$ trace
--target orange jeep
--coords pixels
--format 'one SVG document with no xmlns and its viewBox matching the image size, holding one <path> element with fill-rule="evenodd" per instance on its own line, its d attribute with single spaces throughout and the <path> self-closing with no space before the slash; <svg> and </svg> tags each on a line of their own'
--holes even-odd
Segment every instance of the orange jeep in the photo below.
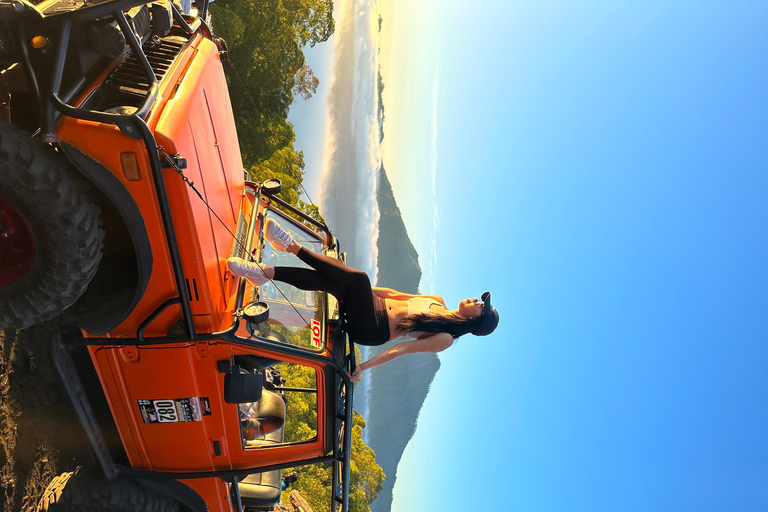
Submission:
<svg viewBox="0 0 768 512">
<path fill-rule="evenodd" d="M 246 182 L 222 63 L 227 47 L 208 27 L 206 1 L 199 17 L 183 14 L 171 3 L 142 4 L 136 0 L 45 0 L 35 7 L 24 0 L 0 0 L 0 119 L 0 204 L 0 328 L 21 328 L 56 317 L 61 328 L 52 335 L 51 345 L 58 371 L 76 409 L 100 472 L 81 470 L 55 478 L 39 505 L 46 510 L 268 510 L 279 501 L 281 469 L 315 463 L 332 466 L 331 510 L 347 510 L 353 391 L 346 372 L 356 364 L 333 297 L 269 282 L 257 288 L 228 272 L 224 261 L 232 255 L 278 265 L 287 254 L 275 251 L 263 240 L 262 227 L 268 218 L 278 219 L 304 247 L 344 259 L 329 228 L 279 199 L 280 182 Z M 279 371 L 286 380 L 272 378 Z"/>
</svg>

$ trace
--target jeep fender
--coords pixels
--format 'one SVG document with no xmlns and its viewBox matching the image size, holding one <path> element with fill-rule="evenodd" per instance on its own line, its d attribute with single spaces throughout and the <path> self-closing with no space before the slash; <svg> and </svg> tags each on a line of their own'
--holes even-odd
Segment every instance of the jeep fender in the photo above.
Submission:
<svg viewBox="0 0 768 512">
<path fill-rule="evenodd" d="M 109 267 L 110 263 L 108 256 L 101 261 L 105 271 L 100 268 L 85 295 L 81 300 L 86 313 L 79 315 L 75 312 L 75 319 L 80 327 L 93 334 L 98 335 L 104 334 L 115 328 L 128 317 L 145 293 L 153 269 L 153 258 L 149 239 L 143 219 L 137 204 L 121 182 L 103 165 L 67 143 L 60 142 L 58 146 L 75 167 L 102 193 L 103 210 L 112 209 L 113 224 L 112 229 L 120 231 L 121 242 L 125 243 L 125 238 L 129 238 L 134 252 L 136 268 L 135 278 L 118 296 L 113 288 L 98 282 L 110 279 Z"/>
</svg>

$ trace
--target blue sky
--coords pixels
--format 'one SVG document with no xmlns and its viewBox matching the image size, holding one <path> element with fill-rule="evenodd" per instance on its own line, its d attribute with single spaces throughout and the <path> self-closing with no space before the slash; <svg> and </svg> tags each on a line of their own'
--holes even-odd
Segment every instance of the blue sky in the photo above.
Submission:
<svg viewBox="0 0 768 512">
<path fill-rule="evenodd" d="M 380 58 L 385 84 L 385 140 L 380 152 L 426 273 L 421 287 L 453 302 L 491 290 L 502 320 L 496 333 L 485 339 L 466 337 L 440 355 L 442 363 L 398 471 L 393 510 L 462 510 L 479 507 L 532 511 L 765 510 L 768 503 L 768 371 L 768 283 L 766 229 L 768 217 L 768 65 L 768 3 L 762 2 L 480 2 L 379 0 L 383 21 Z M 316 135 L 323 122 L 323 89 L 317 97 L 293 113 L 300 146 L 323 148 Z M 320 51 L 309 60 L 319 74 L 329 57 Z M 308 169 L 323 158 L 307 149 Z"/>
</svg>

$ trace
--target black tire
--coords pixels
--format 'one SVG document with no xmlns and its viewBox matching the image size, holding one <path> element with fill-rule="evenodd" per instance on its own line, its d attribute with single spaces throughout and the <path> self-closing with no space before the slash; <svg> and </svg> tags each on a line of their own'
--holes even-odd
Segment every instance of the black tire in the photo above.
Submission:
<svg viewBox="0 0 768 512">
<path fill-rule="evenodd" d="M 17 270 L 0 260 L 0 329 L 23 328 L 55 317 L 76 301 L 85 291 L 96 272 L 101 257 L 104 237 L 99 208 L 88 193 L 88 184 L 76 177 L 76 171 L 55 151 L 11 124 L 1 123 L 0 128 L 0 201 L 3 214 L 10 213 L 20 220 L 17 224 L 26 224 L 26 240 L 31 240 L 29 247 L 9 246 L 18 253 L 26 254 L 27 269 Z M 0 240 L 0 259 L 3 251 L 10 252 L 8 244 Z M 10 232 L 0 224 L 0 237 Z"/>
<path fill-rule="evenodd" d="M 54 478 L 46 489 L 37 507 L 36 512 L 178 512 L 179 504 L 173 499 L 141 486 L 135 480 L 128 478 L 119 478 L 110 482 L 94 472 L 86 471 L 82 466 L 70 473 L 65 473 Z"/>
</svg>

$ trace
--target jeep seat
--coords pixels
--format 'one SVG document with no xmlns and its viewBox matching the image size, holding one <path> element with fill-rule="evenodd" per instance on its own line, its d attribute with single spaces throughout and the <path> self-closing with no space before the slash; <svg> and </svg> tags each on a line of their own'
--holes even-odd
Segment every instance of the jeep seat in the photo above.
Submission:
<svg viewBox="0 0 768 512">
<path fill-rule="evenodd" d="M 246 510 L 267 510 L 279 502 L 281 493 L 281 470 L 276 470 L 267 472 L 251 474 L 238 483 L 242 502 Z M 263 436 L 263 438 L 250 441 L 246 444 L 247 450 L 282 443 L 284 435 L 285 404 L 278 394 L 265 391 L 259 403 L 258 409 L 259 419 L 264 424 L 273 420 L 282 414 L 279 427 Z M 262 411 L 262 402 L 269 402 L 265 404 Z M 262 414 L 270 414 L 270 416 L 262 416 Z"/>
<path fill-rule="evenodd" d="M 239 483 L 241 501 L 246 510 L 267 510 L 279 503 L 282 491 L 281 470 L 275 470 L 267 472 L 259 473 L 249 475 Z"/>
<path fill-rule="evenodd" d="M 280 395 L 275 393 L 264 390 L 262 394 L 262 398 L 259 400 L 257 410 L 257 420 L 261 423 L 263 430 L 263 434 L 268 434 L 277 430 L 282 430 L 285 423 L 286 405 Z M 282 433 L 280 440 L 282 442 Z"/>
<path fill-rule="evenodd" d="M 256 355 L 247 354 L 249 355 L 243 355 L 235 356 L 234 359 L 235 364 L 252 372 L 259 370 L 263 370 L 281 363 L 282 361 Z"/>
<path fill-rule="evenodd" d="M 245 448 L 249 448 L 259 446 L 258 443 L 264 440 L 264 436 L 278 430 L 282 430 L 285 419 L 285 403 L 279 394 L 268 391 L 264 391 L 257 405 L 256 416 L 248 419 L 241 420 L 241 426 L 243 430 L 243 439 Z"/>
</svg>

